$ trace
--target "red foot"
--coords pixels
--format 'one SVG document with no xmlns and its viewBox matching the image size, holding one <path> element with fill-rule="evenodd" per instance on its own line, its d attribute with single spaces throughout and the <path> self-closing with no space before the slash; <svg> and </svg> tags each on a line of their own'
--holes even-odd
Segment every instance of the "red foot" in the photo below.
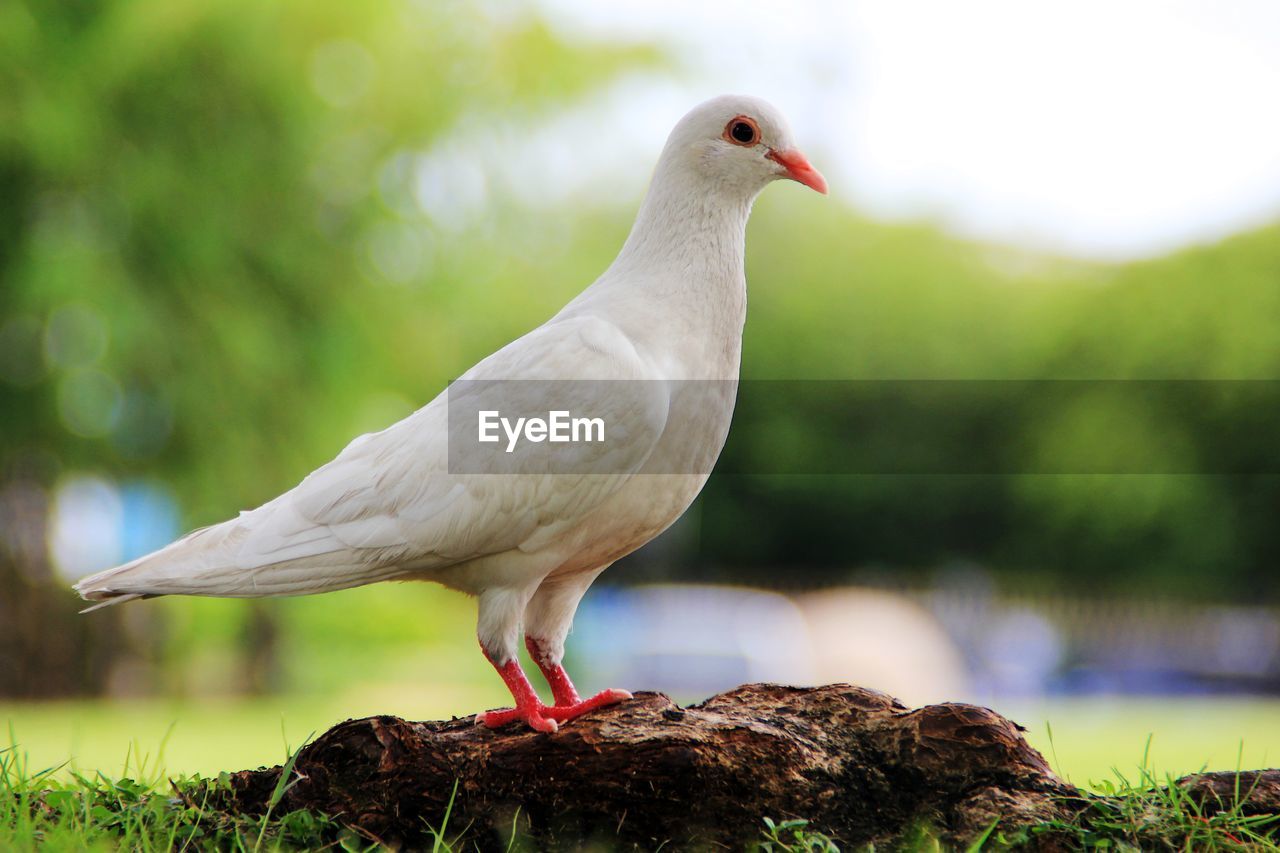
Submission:
<svg viewBox="0 0 1280 853">
<path fill-rule="evenodd" d="M 547 733 L 557 732 L 559 722 L 570 720 L 595 709 L 609 706 L 633 697 L 628 691 L 615 689 L 605 690 L 585 700 L 581 700 L 567 674 L 559 662 L 552 662 L 542 652 L 535 641 L 527 638 L 527 645 L 535 661 L 548 679 L 557 703 L 552 706 L 544 705 L 539 699 L 517 661 L 513 659 L 499 666 L 488 651 L 482 648 L 486 656 L 495 667 L 510 690 L 516 703 L 515 708 L 483 712 L 476 717 L 476 723 L 493 729 L 519 719 L 535 730 Z"/>
<path fill-rule="evenodd" d="M 555 732 L 558 727 L 556 721 L 543 715 L 541 703 L 516 659 L 509 660 L 506 664 L 500 665 L 482 648 L 486 657 L 491 661 L 511 692 L 516 703 L 516 708 L 504 711 L 491 711 L 477 715 L 476 722 L 492 728 L 515 719 L 522 719 L 535 730 L 547 733 Z"/>
<path fill-rule="evenodd" d="M 477 715 L 476 720 L 477 724 L 490 728 L 496 728 L 518 720 L 523 721 L 536 731 L 547 733 L 555 733 L 558 729 L 558 722 L 542 713 L 548 709 L 540 704 L 536 707 L 523 709 L 517 708 L 487 711 Z"/>
<path fill-rule="evenodd" d="M 543 711 L 548 717 L 561 722 L 570 720 L 596 709 L 613 705 L 632 698 L 632 694 L 626 690 L 616 689 L 606 689 L 589 698 L 570 705 L 544 706 Z"/>
<path fill-rule="evenodd" d="M 624 690 L 607 689 L 589 698 L 570 705 L 547 706 L 540 702 L 534 707 L 505 709 L 485 712 L 477 716 L 477 723 L 493 728 L 518 720 L 522 720 L 538 731 L 553 732 L 558 728 L 557 723 L 570 720 L 596 709 L 609 706 L 631 698 L 632 694 Z"/>
</svg>

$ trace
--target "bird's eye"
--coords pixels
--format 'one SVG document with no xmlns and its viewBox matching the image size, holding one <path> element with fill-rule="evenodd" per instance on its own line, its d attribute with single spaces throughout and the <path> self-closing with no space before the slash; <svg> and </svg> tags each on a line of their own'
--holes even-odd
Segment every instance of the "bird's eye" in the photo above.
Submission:
<svg viewBox="0 0 1280 853">
<path fill-rule="evenodd" d="M 754 120 L 747 116 L 737 116 L 727 124 L 724 133 L 724 138 L 734 144 L 745 146 L 755 145 L 760 139 L 759 127 Z"/>
</svg>

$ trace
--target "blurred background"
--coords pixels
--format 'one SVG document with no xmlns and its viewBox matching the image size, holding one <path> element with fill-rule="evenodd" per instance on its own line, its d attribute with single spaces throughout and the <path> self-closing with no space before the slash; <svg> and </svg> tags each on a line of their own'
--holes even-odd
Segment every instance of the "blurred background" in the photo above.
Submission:
<svg viewBox="0 0 1280 853">
<path fill-rule="evenodd" d="M 475 648 L 473 602 L 431 585 L 381 585 L 325 596 L 261 602 L 165 599 L 80 616 L 70 583 L 276 496 L 361 434 L 405 416 L 477 360 L 547 318 L 605 267 L 621 244 L 668 129 L 694 103 L 725 90 L 757 93 L 779 104 L 833 189 L 828 199 L 786 184 L 763 194 L 748 232 L 749 311 L 739 420 L 717 473 L 693 509 L 664 536 L 604 574 L 583 604 L 569 652 L 581 685 L 665 690 L 691 701 L 744 681 L 857 682 L 918 702 L 985 702 L 1020 721 L 1059 769 L 1081 783 L 1136 766 L 1148 741 L 1157 772 L 1275 765 L 1280 752 L 1280 465 L 1275 463 L 1280 333 L 1280 8 L 1268 1 L 1016 2 L 589 3 L 584 0 L 267 4 L 246 1 L 16 2 L 0 4 L 0 718 L 35 764 L 118 770 L 129 751 L 158 755 L 172 772 L 211 772 L 277 762 L 289 745 L 344 718 L 382 712 L 428 719 L 504 705 L 506 692 Z M 851 389 L 929 382 L 944 391 L 904 406 L 832 405 Z M 1071 395 L 1024 391 L 1046 380 L 1069 384 Z M 916 461 L 876 466 L 882 446 Z M 780 447 L 809 461 L 788 469 Z"/>
</svg>

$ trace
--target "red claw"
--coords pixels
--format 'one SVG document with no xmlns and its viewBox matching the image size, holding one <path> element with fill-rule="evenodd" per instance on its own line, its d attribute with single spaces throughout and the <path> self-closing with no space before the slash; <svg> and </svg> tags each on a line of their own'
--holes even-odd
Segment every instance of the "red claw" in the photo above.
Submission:
<svg viewBox="0 0 1280 853">
<path fill-rule="evenodd" d="M 546 705 L 539 702 L 534 707 L 486 711 L 477 716 L 477 723 L 490 728 L 495 728 L 519 720 L 524 722 L 537 731 L 551 733 L 558 730 L 558 723 L 570 720 L 596 709 L 619 703 L 633 697 L 628 691 L 616 689 L 607 689 L 589 698 L 570 705 Z"/>
<path fill-rule="evenodd" d="M 476 722 L 488 728 L 496 728 L 518 720 L 524 722 L 537 731 L 545 733 L 555 733 L 558 729 L 557 720 L 544 716 L 541 712 L 547 709 L 539 703 L 537 707 L 524 709 L 516 708 L 486 711 L 477 715 Z"/>
<path fill-rule="evenodd" d="M 477 715 L 476 722 L 489 728 L 495 728 L 518 720 L 524 722 L 536 731 L 552 733 L 558 730 L 558 723 L 567 721 L 593 710 L 619 703 L 633 697 L 627 690 L 607 689 L 585 700 L 581 699 L 564 669 L 558 662 L 553 663 L 544 654 L 536 642 L 530 638 L 526 642 L 532 657 L 547 678 L 557 703 L 549 707 L 540 701 L 520 666 L 515 658 L 500 666 L 485 652 L 510 690 L 516 703 L 516 708 L 487 711 Z"/>
</svg>

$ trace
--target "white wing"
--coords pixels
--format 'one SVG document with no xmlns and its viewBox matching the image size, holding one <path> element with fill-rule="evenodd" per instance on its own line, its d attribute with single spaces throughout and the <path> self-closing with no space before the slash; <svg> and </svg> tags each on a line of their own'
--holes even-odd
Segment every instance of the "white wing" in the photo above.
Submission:
<svg viewBox="0 0 1280 853">
<path fill-rule="evenodd" d="M 513 456 L 505 473 L 458 473 L 450 470 L 449 443 L 475 424 L 450 423 L 448 391 L 411 416 L 381 432 L 357 438 L 334 459 L 277 499 L 220 525 L 200 530 L 147 557 L 82 581 L 76 588 L 87 598 L 97 600 L 129 595 L 194 594 L 244 597 L 297 594 L 343 588 L 452 565 L 514 549 L 534 551 L 580 521 L 640 469 L 657 444 L 666 423 L 669 391 L 620 330 L 601 319 L 581 316 L 553 321 L 498 351 L 464 375 L 464 394 L 502 393 L 504 409 L 537 408 L 538 382 L 525 395 L 519 383 L 486 386 L 488 380 L 596 380 L 571 383 L 581 410 L 602 418 L 614 439 L 600 444 L 577 443 L 568 448 L 571 474 L 549 464 L 547 455 Z"/>
</svg>

